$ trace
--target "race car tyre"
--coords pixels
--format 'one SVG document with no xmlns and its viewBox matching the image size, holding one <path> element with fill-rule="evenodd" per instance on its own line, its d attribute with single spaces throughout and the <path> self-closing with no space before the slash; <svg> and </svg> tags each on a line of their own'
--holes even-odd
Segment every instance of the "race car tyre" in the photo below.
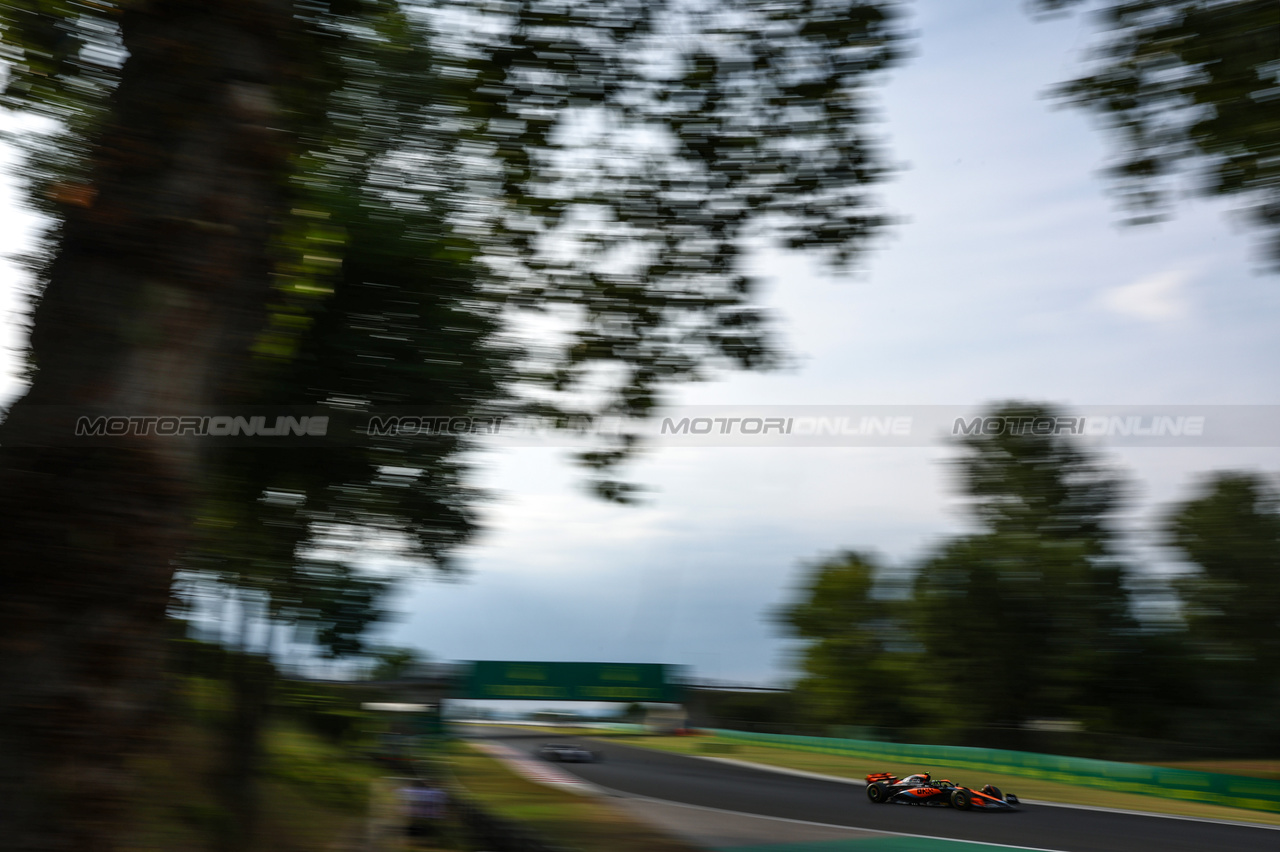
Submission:
<svg viewBox="0 0 1280 852">
<path fill-rule="evenodd" d="M 983 788 L 983 792 L 999 800 L 1004 801 L 1004 796 L 1001 790 L 994 785 L 987 785 Z"/>
<path fill-rule="evenodd" d="M 970 797 L 967 791 L 956 789 L 951 795 L 950 801 L 952 806 L 959 810 L 965 810 L 970 808 Z"/>
<path fill-rule="evenodd" d="M 882 803 L 886 801 L 886 791 L 883 782 L 875 782 L 867 786 L 867 796 L 872 803 Z"/>
</svg>

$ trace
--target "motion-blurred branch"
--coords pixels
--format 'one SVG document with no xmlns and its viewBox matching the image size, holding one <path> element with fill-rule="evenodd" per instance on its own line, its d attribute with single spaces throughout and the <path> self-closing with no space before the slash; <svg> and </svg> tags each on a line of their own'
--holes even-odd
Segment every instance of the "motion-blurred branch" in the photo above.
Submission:
<svg viewBox="0 0 1280 852">
<path fill-rule="evenodd" d="M 1247 224 L 1262 231 L 1267 265 L 1280 271 L 1280 119 L 1280 5 L 1272 0 L 1035 0 L 1032 7 L 1051 12 L 1088 3 L 1103 32 L 1089 53 L 1093 72 L 1057 87 L 1052 96 L 1099 115 L 1115 143 L 1114 162 L 1107 170 L 1121 201 L 1136 222 L 1154 221 L 1169 215 L 1177 177 L 1185 175 L 1192 193 L 1207 196 L 1222 196 L 1239 204 Z"/>
</svg>

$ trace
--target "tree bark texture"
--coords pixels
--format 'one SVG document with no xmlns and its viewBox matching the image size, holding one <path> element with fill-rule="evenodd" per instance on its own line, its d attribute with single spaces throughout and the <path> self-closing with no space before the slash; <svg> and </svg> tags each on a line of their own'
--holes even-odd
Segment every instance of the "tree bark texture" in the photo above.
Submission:
<svg viewBox="0 0 1280 852">
<path fill-rule="evenodd" d="M 196 438 L 130 437 L 108 447 L 70 445 L 75 418 L 88 410 L 133 416 L 189 415 L 232 398 L 237 364 L 256 333 L 270 288 L 272 233 L 282 211 L 288 156 L 279 101 L 288 81 L 292 18 L 285 0 L 143 0 L 126 6 L 119 23 L 128 57 L 94 151 L 91 186 L 67 212 L 33 320 L 31 343 L 36 370 L 28 393 L 11 408 L 0 436 L 0 849 L 91 851 L 117 849 L 125 843 L 134 758 L 144 750 L 155 723 L 173 560 L 184 543 L 198 484 L 201 449 Z"/>
</svg>

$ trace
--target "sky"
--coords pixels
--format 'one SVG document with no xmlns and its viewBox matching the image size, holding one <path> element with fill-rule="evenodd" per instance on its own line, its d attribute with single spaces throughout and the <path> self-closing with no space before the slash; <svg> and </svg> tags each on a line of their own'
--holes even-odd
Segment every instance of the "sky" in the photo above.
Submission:
<svg viewBox="0 0 1280 852">
<path fill-rule="evenodd" d="M 1253 241 L 1217 202 L 1185 201 L 1171 223 L 1125 228 L 1099 173 L 1106 161 L 1106 140 L 1087 114 L 1053 107 L 1043 93 L 1078 72 L 1092 24 L 1076 16 L 1035 23 L 1018 0 L 919 0 L 910 5 L 916 55 L 891 73 L 879 91 L 887 151 L 902 170 L 879 190 L 886 207 L 902 219 L 852 276 L 835 279 L 801 258 L 760 250 L 753 259 L 794 365 L 769 374 L 727 374 L 671 393 L 678 405 L 983 405 L 1011 398 L 1074 405 L 1280 405 L 1280 293 L 1275 276 L 1261 275 Z M 382 642 L 415 647 L 436 659 L 652 662 L 686 664 L 697 678 L 780 685 L 794 675 L 794 647 L 772 620 L 817 561 L 845 549 L 871 551 L 889 567 L 911 567 L 968 524 L 948 472 L 954 449 L 940 442 L 914 447 L 661 447 L 646 452 L 626 473 L 648 491 L 641 506 L 621 507 L 590 498 L 565 449 L 502 447 L 484 455 L 478 478 L 496 497 L 486 508 L 487 532 L 461 555 L 464 577 L 446 583 L 422 574 L 395 602 L 397 617 L 382 629 Z M 1194 495 L 1197 483 L 1212 470 L 1245 469 L 1274 474 L 1280 467 L 1280 448 L 1106 448 L 1134 489 L 1125 521 L 1134 558 L 1172 567 L 1174 556 L 1158 546 L 1153 530 L 1164 507 Z M 10 262 L 0 270 L 5 368 L 0 399 L 19 392 L 13 349 L 20 344 L 22 270 Z M 33 221 L 15 207 L 10 179 L 0 211 L 0 253 L 20 252 L 31 240 Z"/>
</svg>

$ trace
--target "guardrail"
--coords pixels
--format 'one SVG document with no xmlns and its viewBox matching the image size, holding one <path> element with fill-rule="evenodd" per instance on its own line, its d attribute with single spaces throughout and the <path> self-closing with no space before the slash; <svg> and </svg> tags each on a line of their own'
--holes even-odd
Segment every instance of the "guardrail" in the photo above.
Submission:
<svg viewBox="0 0 1280 852">
<path fill-rule="evenodd" d="M 704 729 L 725 740 L 828 754 L 927 764 L 961 763 L 982 765 L 994 771 L 1087 787 L 1280 813 L 1280 781 L 1165 767 L 1025 752 L 953 746 L 940 746 L 804 736 L 753 733 L 719 729 Z"/>
</svg>

